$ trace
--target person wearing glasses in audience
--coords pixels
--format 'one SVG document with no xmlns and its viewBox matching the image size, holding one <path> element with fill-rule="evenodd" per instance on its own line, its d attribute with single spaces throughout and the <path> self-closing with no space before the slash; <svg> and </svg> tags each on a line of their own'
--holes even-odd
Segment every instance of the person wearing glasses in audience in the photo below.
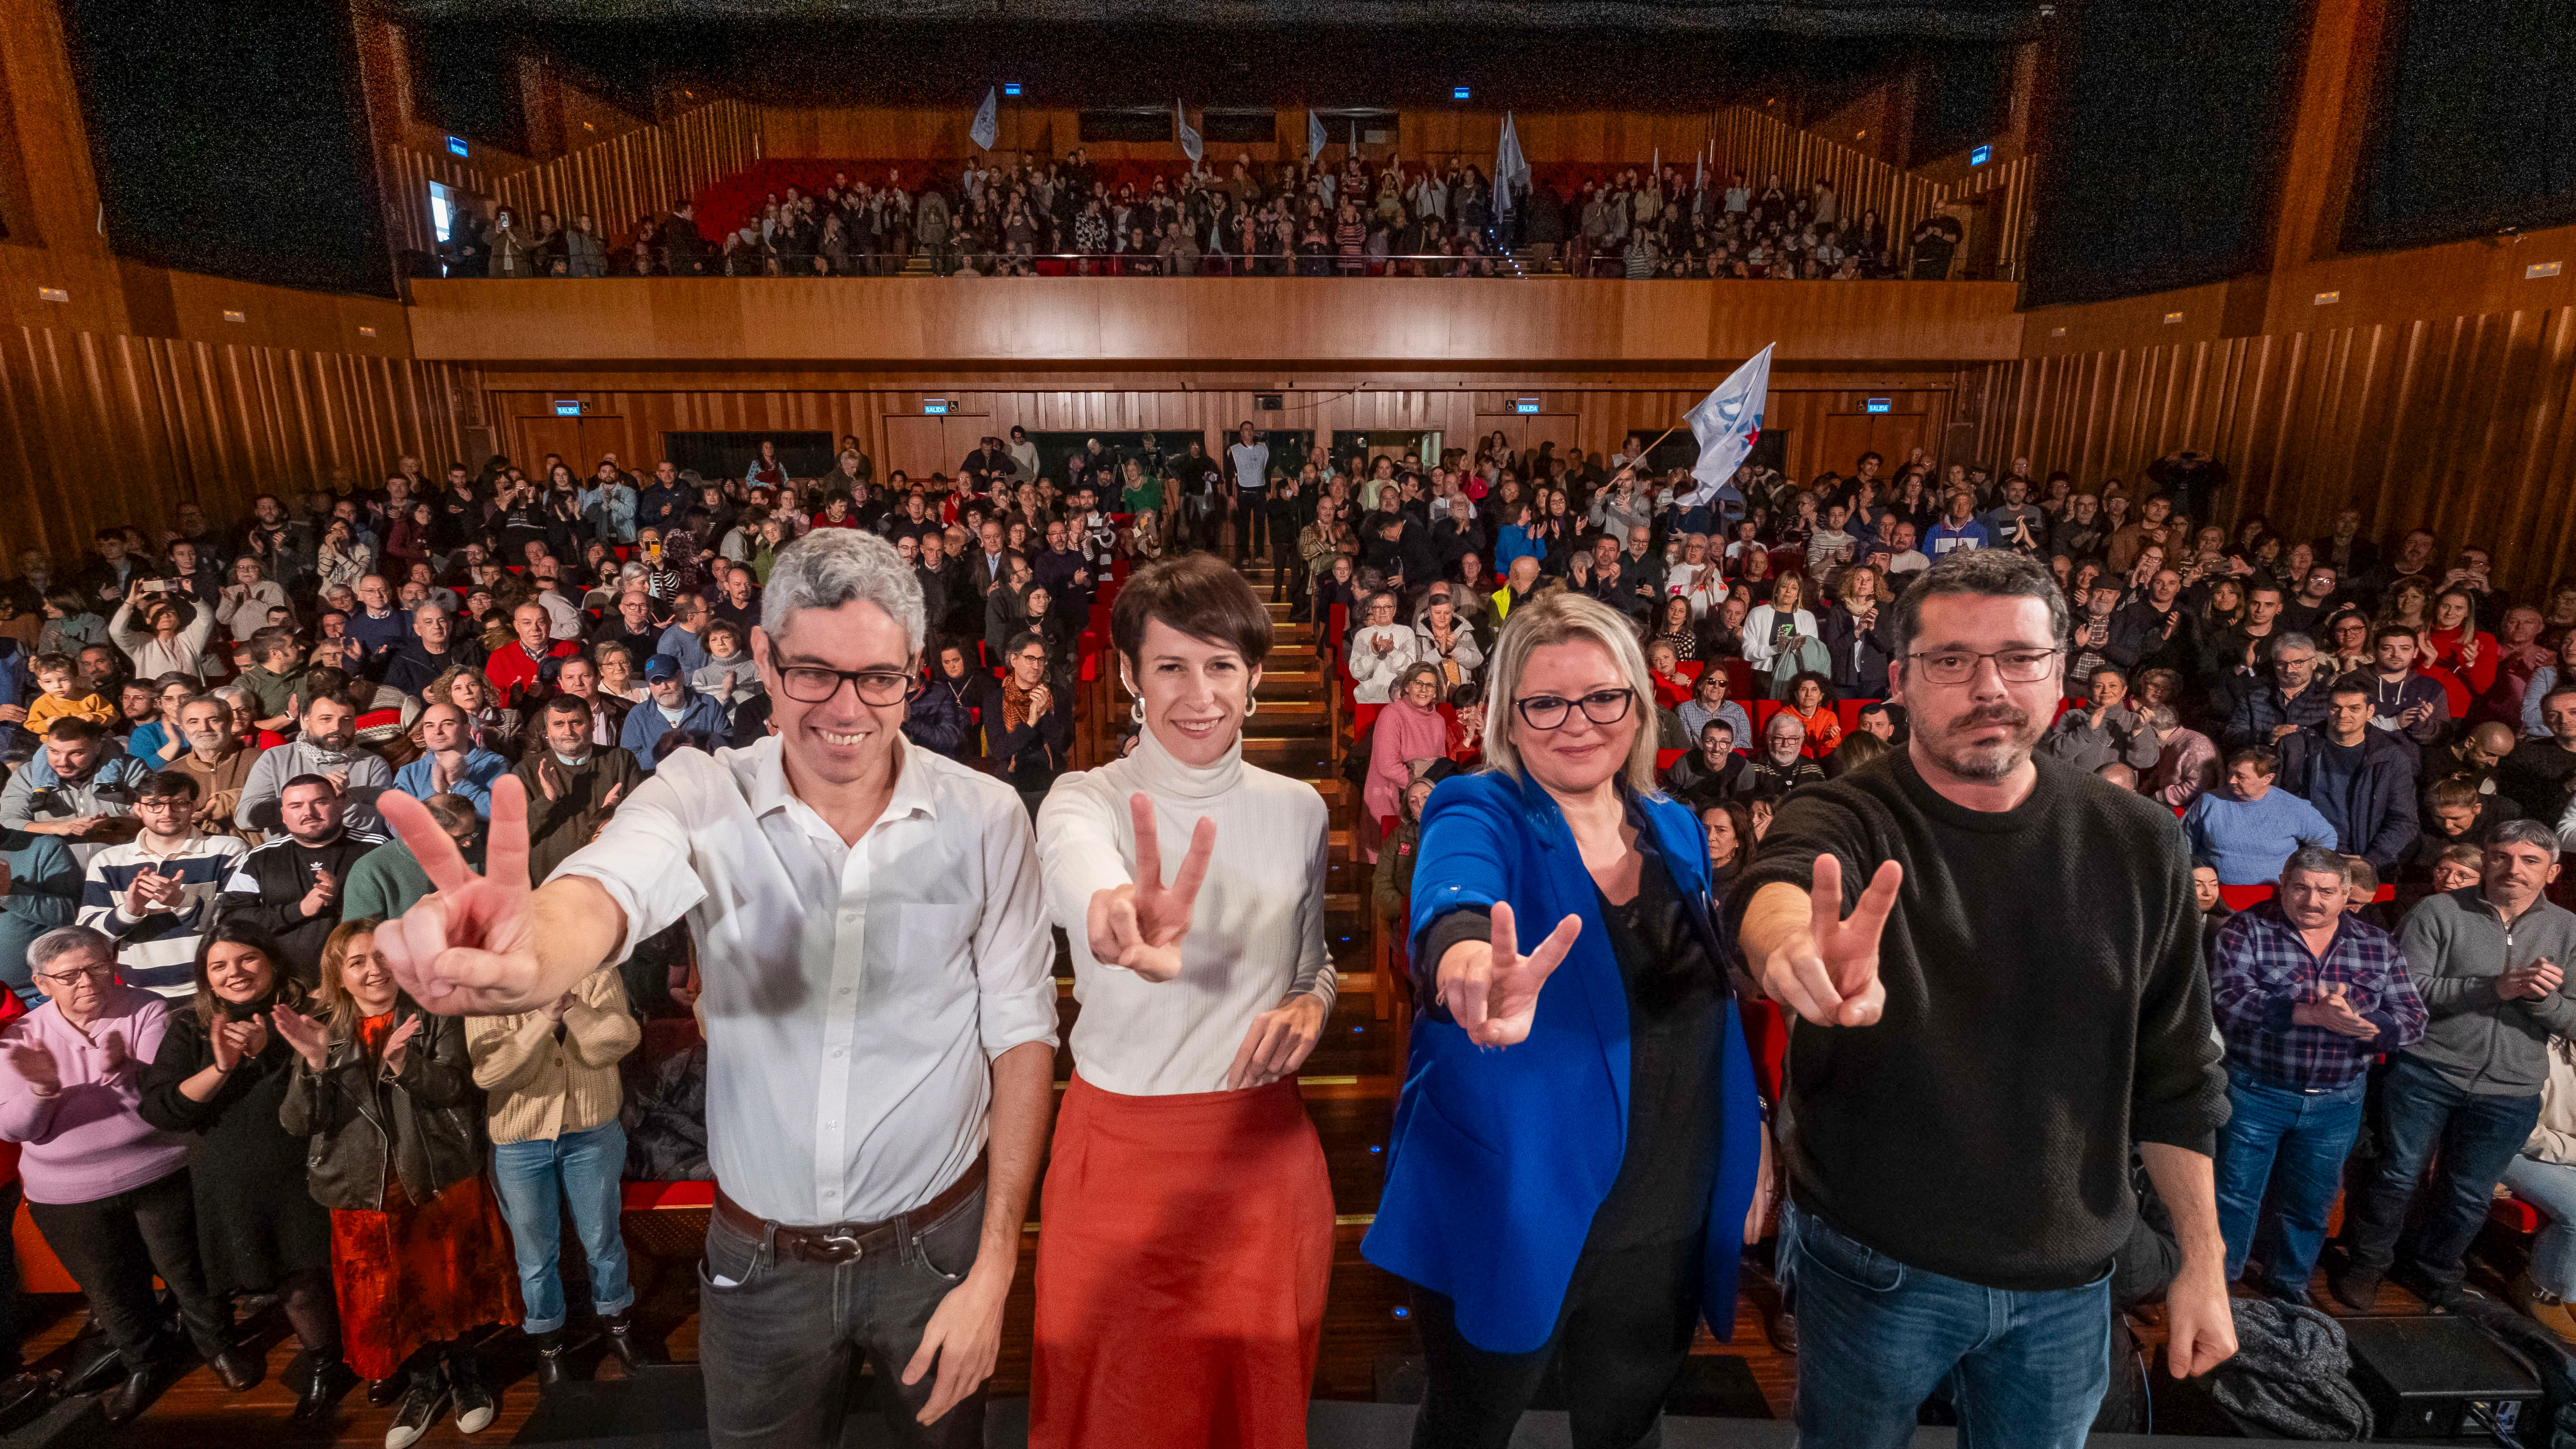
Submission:
<svg viewBox="0 0 2576 1449">
<path fill-rule="evenodd" d="M 1908 745 L 1879 766 L 1798 790 L 1781 802 L 1756 859 L 1728 888 L 1747 964 L 1792 1022 L 1779 1137 L 1788 1194 L 1780 1261 L 1794 1288 L 1801 1349 L 1795 1410 L 1802 1439 L 1866 1449 L 1911 1443 L 1919 1406 L 1948 1380 L 1966 1446 L 2079 1443 L 2108 1387 L 2111 1263 L 2134 1226 L 2133 1144 L 2173 1222 L 2181 1262 L 2167 1293 L 2171 1372 L 2203 1374 L 2235 1351 L 2211 1161 L 2228 1102 L 2189 857 L 2167 807 L 2034 751 L 2062 694 L 2066 603 L 2044 563 L 2010 549 L 1946 553 L 1896 604 L 1890 698 L 1909 712 Z"/>
<path fill-rule="evenodd" d="M 1385 1192 L 1362 1253 L 1410 1282 L 1429 1378 L 1413 1440 L 1418 1449 L 1506 1445 L 1553 1359 L 1560 1369 L 1575 1444 L 1630 1445 L 1648 1438 L 1703 1316 L 1721 1338 L 1732 1336 L 1737 1259 L 1756 1200 L 1762 1112 L 1725 968 L 1733 950 L 1712 910 L 1706 838 L 1693 812 L 1655 789 L 1652 686 L 1630 622 L 1606 603 L 1560 591 L 1513 608 L 1491 655 L 1484 771 L 1442 781 L 1425 808 L 1413 886 L 1410 953 L 1422 1008 L 1396 1118 Z"/>
<path fill-rule="evenodd" d="M 1033 821 L 1052 785 L 1063 770 L 1074 739 L 1071 697 L 1059 694 L 1051 673 L 1050 655 L 1043 636 L 1033 628 L 1011 639 L 1004 655 L 1007 670 L 1001 685 L 999 710 L 989 715 L 984 726 L 991 760 L 1003 778 L 1018 791 Z"/>
<path fill-rule="evenodd" d="M 717 1190 L 698 1282 L 710 1442 L 732 1448 L 826 1444 L 842 1436 L 845 1386 L 862 1356 L 875 1372 L 892 1441 L 932 1449 L 984 1443 L 983 1381 L 992 1373 L 1051 1106 L 1056 1014 L 1052 942 L 1029 820 L 1007 784 L 903 742 L 899 731 L 919 667 L 925 623 L 919 582 L 886 541 L 862 530 L 818 530 L 779 553 L 752 640 L 776 730 L 747 748 L 674 752 L 622 802 L 596 839 L 532 890 L 527 876 L 527 794 L 516 776 L 496 782 L 484 874 L 475 874 L 419 802 L 388 794 L 389 817 L 438 889 L 381 931 L 387 961 L 409 995 L 436 1012 L 500 1015 L 540 1009 L 683 918 L 701 964 L 707 1049 L 707 1146 Z"/>
<path fill-rule="evenodd" d="M 160 1382 L 162 1313 L 152 1286 L 156 1276 L 168 1287 L 187 1335 L 228 1389 L 248 1390 L 262 1375 L 255 1359 L 230 1346 L 230 1311 L 204 1285 L 185 1137 L 156 1128 L 140 1114 L 143 1072 L 153 1062 L 170 1022 L 171 1006 L 161 995 L 116 981 L 113 942 L 92 927 L 57 927 L 29 944 L 28 959 L 47 1003 L 0 1031 L 0 1139 L 23 1144 L 20 1166 L 30 1215 L 46 1242 L 87 1298 L 91 1317 L 117 1352 L 127 1373 L 103 1404 L 107 1423 L 122 1426 L 149 1404 Z"/>
<path fill-rule="evenodd" d="M 1079 1015 L 1071 1041 L 1075 1065 L 1055 1134 L 1039 1247 L 1030 1444 L 1044 1449 L 1301 1443 L 1331 1268 L 1334 1207 L 1320 1141 L 1304 1110 L 1295 1077 L 1331 1015 L 1337 984 L 1325 938 L 1326 810 L 1310 785 L 1246 764 L 1241 741 L 1272 634 L 1268 612 L 1242 575 L 1212 554 L 1196 553 L 1140 570 L 1121 589 L 1111 619 L 1112 638 L 1141 729 L 1127 757 L 1058 779 L 1038 817 L 1049 911 L 1071 940 Z M 1188 842 L 1167 880 L 1163 847 Z"/>
</svg>

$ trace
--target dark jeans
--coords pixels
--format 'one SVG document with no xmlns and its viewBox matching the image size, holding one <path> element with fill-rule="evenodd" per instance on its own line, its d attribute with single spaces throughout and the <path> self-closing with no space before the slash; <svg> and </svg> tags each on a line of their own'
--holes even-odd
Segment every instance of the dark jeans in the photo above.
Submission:
<svg viewBox="0 0 2576 1449">
<path fill-rule="evenodd" d="M 1265 547 L 1268 536 L 1268 513 L 1265 493 L 1245 491 L 1240 494 L 1240 503 L 1236 510 L 1237 530 L 1235 544 L 1237 564 L 1258 558 Z"/>
<path fill-rule="evenodd" d="M 177 1301 L 185 1328 L 201 1354 L 211 1357 L 227 1346 L 229 1313 L 209 1295 L 202 1273 L 190 1177 L 185 1167 L 151 1183 L 93 1202 L 65 1205 L 30 1202 L 31 1217 L 63 1266 L 84 1291 L 94 1318 L 131 1371 L 147 1367 L 157 1334 L 159 1313 L 152 1285 L 156 1272 Z"/>
<path fill-rule="evenodd" d="M 2464 1275 L 2463 1256 L 2486 1215 L 2496 1183 L 2529 1136 L 2540 1115 L 2540 1096 L 2479 1096 L 2455 1086 L 2437 1070 L 2401 1054 L 2381 1082 L 2382 1151 L 2347 1233 L 2353 1259 L 2358 1266 L 2385 1271 L 2393 1262 L 2411 1198 L 2438 1146 L 2440 1164 L 2434 1175 L 2434 1195 L 2407 1249 L 2411 1264 L 2434 1284 L 2457 1284 Z"/>
<path fill-rule="evenodd" d="M 1958 1414 L 1961 1449 L 2079 1449 L 2108 1389 L 2112 1313 L 2107 1280 L 2059 1291 L 2013 1291 L 1989 1288 L 1909 1266 L 1835 1230 L 1792 1204 L 1784 1211 L 1780 1252 L 1802 1344 L 1794 1409 L 1802 1442 L 1851 1449 L 1902 1449 L 1913 1442 L 1919 1407 L 1946 1383 Z"/>
<path fill-rule="evenodd" d="M 1701 1242 L 1695 1241 L 1615 1252 L 1586 1251 L 1578 1260 L 1555 1331 L 1546 1345 L 1529 1353 L 1505 1354 L 1479 1349 L 1460 1336 L 1452 1299 L 1416 1285 L 1412 1290 L 1414 1312 L 1424 1344 L 1428 1382 L 1412 1440 L 1413 1449 L 1503 1449 L 1554 1358 L 1560 1366 L 1574 1449 L 1623 1449 L 1660 1444 L 1659 1417 L 1667 1394 L 1686 1360 L 1699 1316 Z"/>
<path fill-rule="evenodd" d="M 22 1331 L 19 1314 L 20 1275 L 13 1244 L 0 1241 L 0 1376 L 16 1372 L 22 1364 Z M 13 1224 L 23 1193 L 23 1183 L 14 1179 L 0 1186 L 0 1224 Z"/>
<path fill-rule="evenodd" d="M 888 1442 L 911 1449 L 980 1449 L 984 1442 L 985 1398 L 981 1388 L 930 1426 L 914 1420 L 936 1388 L 936 1369 L 908 1387 L 900 1380 L 936 1307 L 971 1268 L 979 1247 L 986 1192 L 979 1190 L 934 1223 L 900 1232 L 897 1242 L 842 1263 L 814 1263 L 776 1252 L 774 1244 L 748 1237 L 719 1217 L 711 1217 L 700 1275 L 700 1356 L 707 1392 L 710 1443 L 718 1449 L 808 1449 L 841 1443 L 861 1356 L 872 1367 Z"/>
<path fill-rule="evenodd" d="M 2342 1088 L 2312 1093 L 2265 1083 L 2240 1068 L 2229 1069 L 2231 1118 L 2219 1137 L 2214 1189 L 2226 1248 L 2226 1271 L 2230 1282 L 2239 1276 L 2255 1243 L 2268 1187 L 2274 1205 L 2272 1238 L 2264 1250 L 2267 1291 L 2306 1290 L 2322 1243 L 2328 1210 L 2341 1183 L 2342 1169 L 2360 1128 L 2367 1076 L 2357 1076 Z"/>
</svg>

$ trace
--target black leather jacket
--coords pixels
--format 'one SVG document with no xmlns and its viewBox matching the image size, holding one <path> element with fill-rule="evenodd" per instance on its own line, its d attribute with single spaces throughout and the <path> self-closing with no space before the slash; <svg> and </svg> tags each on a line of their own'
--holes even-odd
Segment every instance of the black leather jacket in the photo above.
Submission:
<svg viewBox="0 0 2576 1449">
<path fill-rule="evenodd" d="M 299 1059 L 279 1112 L 281 1125 L 291 1135 L 309 1140 L 306 1156 L 309 1189 L 316 1202 L 336 1210 L 382 1210 L 388 1164 L 413 1204 L 427 1203 L 442 1189 L 481 1170 L 482 1101 L 473 1083 L 462 1018 L 429 1015 L 406 997 L 397 1002 L 395 1027 L 410 1015 L 428 1018 L 405 1052 L 401 1073 L 390 1077 L 357 1041 L 334 1040 L 322 1071 L 316 1072 Z"/>
</svg>

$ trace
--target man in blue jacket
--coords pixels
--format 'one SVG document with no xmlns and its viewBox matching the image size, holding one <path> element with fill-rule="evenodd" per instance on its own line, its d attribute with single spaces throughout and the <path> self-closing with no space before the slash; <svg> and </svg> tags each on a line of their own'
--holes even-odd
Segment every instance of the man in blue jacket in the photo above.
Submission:
<svg viewBox="0 0 2576 1449">
<path fill-rule="evenodd" d="M 2385 879 L 2419 835 L 2416 795 L 2417 754 L 2399 734 L 2371 728 L 2372 704 L 2369 684 L 2350 677 L 2330 688 L 2325 723 L 2281 736 L 2279 786 L 2308 801 L 2336 829 L 2343 854 L 2363 856 Z"/>
<path fill-rule="evenodd" d="M 712 743 L 726 739 L 725 705 L 688 687 L 680 661 L 669 654 L 655 654 L 644 667 L 649 697 L 627 713 L 619 742 L 648 773 L 658 766 L 665 737 L 675 730 L 687 730 Z"/>
</svg>

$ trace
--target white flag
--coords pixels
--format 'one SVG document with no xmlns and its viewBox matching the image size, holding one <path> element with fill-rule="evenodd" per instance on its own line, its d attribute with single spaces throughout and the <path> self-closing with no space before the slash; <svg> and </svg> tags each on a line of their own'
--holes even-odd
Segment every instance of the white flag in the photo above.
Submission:
<svg viewBox="0 0 2576 1449">
<path fill-rule="evenodd" d="M 1507 110 L 1498 144 L 1493 180 L 1493 207 L 1498 216 L 1510 214 L 1514 191 L 1526 191 L 1531 183 L 1531 171 L 1518 140 L 1513 115 Z"/>
<path fill-rule="evenodd" d="M 1759 437 L 1767 393 L 1767 377 L 1774 345 L 1768 345 L 1734 372 L 1686 416 L 1701 451 L 1692 473 L 1699 486 L 1674 501 L 1684 509 L 1708 502 L 1745 461 Z"/>
<path fill-rule="evenodd" d="M 1694 195 L 1704 192 L 1705 173 L 1704 169 L 1705 151 L 1695 152 L 1694 180 L 1692 188 Z"/>
<path fill-rule="evenodd" d="M 1326 130 L 1317 113 L 1310 108 L 1308 131 L 1308 153 L 1310 161 L 1319 158 L 1328 143 Z"/>
<path fill-rule="evenodd" d="M 997 119 L 998 87 L 991 87 L 979 108 L 970 127 L 970 138 L 979 149 L 989 151 L 993 149 L 998 138 Z"/>
<path fill-rule="evenodd" d="M 1180 148 L 1195 168 L 1203 153 L 1201 134 L 1189 125 L 1185 110 L 1180 101 L 1176 98 L 1175 109 Z"/>
</svg>

